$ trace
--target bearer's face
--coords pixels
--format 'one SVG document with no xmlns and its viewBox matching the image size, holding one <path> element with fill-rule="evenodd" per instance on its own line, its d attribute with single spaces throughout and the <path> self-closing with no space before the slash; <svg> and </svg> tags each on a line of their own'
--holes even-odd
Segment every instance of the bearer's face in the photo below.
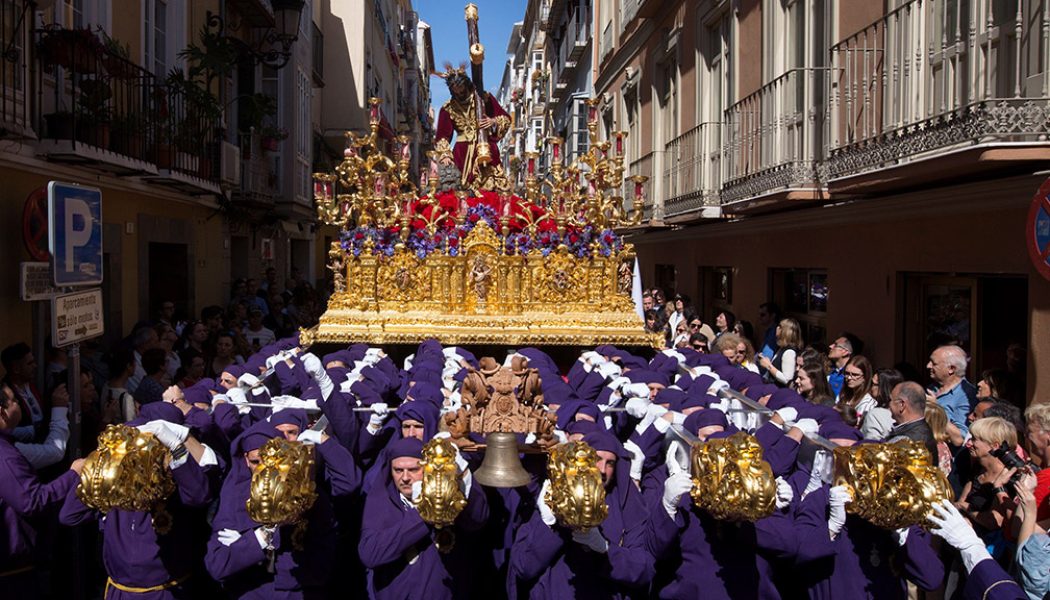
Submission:
<svg viewBox="0 0 1050 600">
<path fill-rule="evenodd" d="M 274 427 L 281 432 L 288 441 L 295 441 L 300 433 L 300 428 L 293 424 L 281 424 Z"/>
<path fill-rule="evenodd" d="M 253 470 L 261 464 L 260 453 L 259 449 L 255 449 L 250 451 L 245 454 L 245 460 L 247 465 L 250 470 Z"/>
<path fill-rule="evenodd" d="M 596 453 L 598 457 L 597 468 L 601 474 L 603 483 L 606 487 L 610 486 L 614 476 L 617 457 L 614 453 L 608 451 L 598 450 Z"/>
<path fill-rule="evenodd" d="M 407 438 L 414 437 L 419 440 L 423 441 L 424 431 L 424 424 L 419 421 L 411 419 L 405 419 L 402 423 L 402 437 Z"/>
<path fill-rule="evenodd" d="M 391 474 L 399 492 L 406 498 L 411 498 L 412 492 L 412 484 L 423 479 L 423 471 L 418 458 L 408 457 L 395 458 L 391 463 Z"/>
</svg>

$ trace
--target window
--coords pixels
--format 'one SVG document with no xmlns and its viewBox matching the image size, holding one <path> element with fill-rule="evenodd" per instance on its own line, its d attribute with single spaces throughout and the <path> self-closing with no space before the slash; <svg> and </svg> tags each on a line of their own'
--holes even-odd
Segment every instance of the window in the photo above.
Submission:
<svg viewBox="0 0 1050 600">
<path fill-rule="evenodd" d="M 793 318 L 799 322 L 804 343 L 808 345 L 816 345 L 827 341 L 826 322 L 829 298 L 829 291 L 827 271 L 823 269 L 771 269 L 770 274 L 770 286 L 772 299 L 782 308 L 785 317 Z"/>
<path fill-rule="evenodd" d="M 766 0 L 763 10 L 763 36 L 764 40 L 763 48 L 770 48 L 770 52 L 763 54 L 770 59 L 763 61 L 764 81 L 768 82 L 793 69 L 805 66 L 806 32 L 804 3 L 797 0 Z"/>
<path fill-rule="evenodd" d="M 167 37 L 167 2 L 163 0 L 147 0 L 147 9 L 145 13 L 146 34 L 145 53 L 145 66 L 159 77 L 164 77 L 168 70 Z"/>
<path fill-rule="evenodd" d="M 733 301 L 733 267 L 714 267 L 706 266 L 698 268 L 698 291 L 694 305 L 704 321 L 713 323 L 718 311 L 726 309 L 731 310 Z"/>
<path fill-rule="evenodd" d="M 586 103 L 586 99 L 578 98 L 575 103 L 575 124 L 573 134 L 574 139 L 572 151 L 578 156 L 588 151 L 589 134 L 588 127 L 588 107 Z"/>
<path fill-rule="evenodd" d="M 676 60 L 672 59 L 661 64 L 661 80 L 658 91 L 659 95 L 659 117 L 660 129 L 658 134 L 663 137 L 659 140 L 655 140 L 654 147 L 660 147 L 678 136 L 678 101 L 677 86 L 678 66 Z M 654 136 L 658 129 L 654 128 Z"/>
<path fill-rule="evenodd" d="M 310 76 L 303 69 L 299 69 L 297 75 L 297 91 L 298 99 L 296 110 L 295 154 L 296 158 L 295 189 L 296 201 L 310 205 L 312 199 L 311 161 L 312 145 L 311 107 L 312 103 L 312 84 Z"/>
</svg>

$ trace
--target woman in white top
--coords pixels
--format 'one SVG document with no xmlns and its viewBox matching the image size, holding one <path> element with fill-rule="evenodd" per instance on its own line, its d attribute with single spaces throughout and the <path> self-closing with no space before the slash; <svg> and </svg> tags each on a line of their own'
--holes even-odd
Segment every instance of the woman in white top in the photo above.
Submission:
<svg viewBox="0 0 1050 600">
<path fill-rule="evenodd" d="M 860 431 L 864 439 L 877 440 L 886 439 L 894 424 L 891 412 L 889 408 L 891 391 L 895 386 L 903 381 L 903 377 L 900 372 L 895 369 L 879 369 L 873 374 L 870 394 L 875 398 L 876 406 L 870 409 L 861 419 Z"/>
<path fill-rule="evenodd" d="M 863 420 L 864 415 L 877 405 L 875 400 L 871 393 L 873 373 L 872 365 L 866 357 L 859 355 L 855 355 L 849 359 L 844 368 L 844 386 L 840 393 L 838 401 L 847 404 L 856 410 L 859 420 Z"/>
<path fill-rule="evenodd" d="M 787 317 L 779 323 L 776 329 L 776 336 L 777 350 L 772 359 L 760 355 L 758 358 L 759 364 L 766 372 L 766 380 L 781 387 L 786 387 L 794 381 L 796 368 L 796 357 L 802 344 L 800 327 L 797 321 Z"/>
</svg>

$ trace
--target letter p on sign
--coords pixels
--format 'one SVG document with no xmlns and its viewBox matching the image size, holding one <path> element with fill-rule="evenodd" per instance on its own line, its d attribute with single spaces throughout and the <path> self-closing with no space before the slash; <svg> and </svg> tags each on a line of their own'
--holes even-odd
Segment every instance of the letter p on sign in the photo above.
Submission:
<svg viewBox="0 0 1050 600">
<path fill-rule="evenodd" d="M 80 286 L 102 284 L 102 230 L 101 193 L 98 189 L 52 181 L 48 186 L 49 245 L 52 259 L 52 272 L 56 286 Z"/>
</svg>

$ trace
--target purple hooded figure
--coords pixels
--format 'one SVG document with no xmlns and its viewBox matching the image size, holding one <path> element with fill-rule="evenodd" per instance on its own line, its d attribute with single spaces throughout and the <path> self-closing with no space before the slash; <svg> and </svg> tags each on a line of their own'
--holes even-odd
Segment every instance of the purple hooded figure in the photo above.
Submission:
<svg viewBox="0 0 1050 600">
<path fill-rule="evenodd" d="M 536 501 L 542 505 L 518 531 L 511 551 L 509 577 L 514 578 L 510 585 L 517 590 L 517 596 L 538 599 L 589 598 L 645 598 L 654 572 L 653 557 L 645 547 L 644 536 L 647 520 L 645 506 L 639 491 L 630 478 L 630 455 L 613 435 L 607 432 L 597 431 L 586 434 L 582 439 L 599 453 L 599 469 L 602 473 L 606 489 L 607 518 L 598 526 L 584 532 L 575 532 L 553 521 L 553 514 L 546 514 L 542 497 Z"/>
<path fill-rule="evenodd" d="M 258 463 L 258 450 L 271 439 L 291 434 L 277 428 L 280 424 L 305 425 L 305 418 L 295 411 L 279 411 L 274 422 L 262 421 L 245 430 L 232 444 L 231 469 L 223 485 L 205 560 L 208 573 L 221 583 L 230 597 L 258 599 L 281 598 L 308 598 L 323 593 L 335 570 L 336 529 L 331 500 L 332 496 L 345 497 L 355 493 L 360 487 L 360 474 L 349 452 L 337 442 L 323 435 L 315 446 L 316 500 L 302 518 L 303 523 L 270 528 L 251 520 L 246 508 L 254 466 Z"/>
<path fill-rule="evenodd" d="M 102 521 L 103 561 L 108 577 L 106 599 L 147 598 L 154 600 L 197 597 L 207 589 L 203 562 L 208 534 L 206 523 L 206 508 L 217 493 L 220 468 L 215 453 L 187 437 L 182 455 L 170 463 L 171 475 L 176 485 L 176 491 L 151 511 L 133 511 L 113 508 L 104 515 L 82 504 L 73 487 L 67 495 L 58 520 L 73 527 L 90 519 Z M 161 402 L 144 405 L 138 416 L 127 424 L 131 426 L 143 426 L 148 422 L 163 421 L 176 425 L 183 425 L 183 412 L 172 404 Z"/>
<path fill-rule="evenodd" d="M 476 531 L 483 526 L 488 518 L 488 507 L 484 491 L 467 474 L 464 485 L 467 503 L 451 527 L 438 528 L 423 521 L 412 500 L 414 483 L 421 484 L 423 475 L 419 462 L 424 443 L 413 437 L 393 441 L 384 452 L 384 460 L 372 491 L 366 498 L 360 540 L 358 549 L 361 560 L 368 570 L 368 592 L 371 599 L 447 599 L 469 597 L 472 583 L 471 545 L 456 539 L 466 532 Z M 438 545 L 452 544 L 447 552 L 440 551 Z"/>
</svg>

